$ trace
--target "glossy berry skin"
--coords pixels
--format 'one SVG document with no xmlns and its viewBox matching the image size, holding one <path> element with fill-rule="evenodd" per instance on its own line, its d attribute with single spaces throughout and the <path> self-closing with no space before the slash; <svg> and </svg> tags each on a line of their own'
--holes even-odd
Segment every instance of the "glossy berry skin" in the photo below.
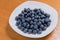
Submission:
<svg viewBox="0 0 60 40">
<path fill-rule="evenodd" d="M 41 17 L 40 15 L 41 19 L 45 18 L 45 15 L 41 15 Z"/>
<path fill-rule="evenodd" d="M 42 29 L 40 28 L 38 29 L 37 30 L 37 34 L 41 34 L 42 33 Z"/>
<path fill-rule="evenodd" d="M 45 15 L 48 19 L 50 16 L 50 15 L 45 13 Z"/>
<path fill-rule="evenodd" d="M 32 32 L 31 28 L 30 30 L 29 28 L 28 33 L 31 34 Z"/>
<path fill-rule="evenodd" d="M 37 30 L 33 30 L 33 34 L 36 34 L 37 32 Z"/>
<path fill-rule="evenodd" d="M 43 27 L 42 29 L 44 32 L 47 28 L 48 27 Z"/>
<path fill-rule="evenodd" d="M 20 22 L 16 22 L 16 26 L 20 25 Z"/>
<path fill-rule="evenodd" d="M 27 24 L 25 23 L 22 24 L 25 28 Z"/>
<path fill-rule="evenodd" d="M 46 17 L 45 22 L 51 22 L 51 21 L 48 17 L 47 19 Z"/>
<path fill-rule="evenodd" d="M 28 8 L 24 8 L 19 15 L 15 17 L 16 24 L 15 24 L 19 30 L 20 30 L 25 33 L 32 34 L 42 34 L 42 31 L 43 33 L 46 29 L 47 31 L 47 29 L 50 25 L 51 23 L 50 14 L 45 13 L 42 9 L 36 9 L 38 8 L 32 9 Z"/>
<path fill-rule="evenodd" d="M 31 30 L 34 26 L 35 25 L 30 25 Z"/>
<path fill-rule="evenodd" d="M 27 31 L 29 30 L 25 28 L 23 31 L 25 33 L 29 32 Z"/>
<path fill-rule="evenodd" d="M 43 31 L 38 31 L 37 34 L 41 34 L 42 32 Z"/>
<path fill-rule="evenodd" d="M 38 29 L 38 25 L 36 25 L 35 24 L 34 29 Z"/>
<path fill-rule="evenodd" d="M 41 24 L 40 27 L 41 28 L 43 28 L 45 26 Z"/>
<path fill-rule="evenodd" d="M 21 29 L 21 25 L 18 25 L 18 28 Z"/>
<path fill-rule="evenodd" d="M 16 21 L 20 20 L 20 17 L 19 16 L 15 18 Z"/>
</svg>

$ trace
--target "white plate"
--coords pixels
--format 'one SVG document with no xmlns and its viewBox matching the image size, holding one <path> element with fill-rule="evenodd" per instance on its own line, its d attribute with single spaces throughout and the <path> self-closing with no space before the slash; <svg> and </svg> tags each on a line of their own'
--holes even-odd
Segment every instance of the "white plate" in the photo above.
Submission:
<svg viewBox="0 0 60 40">
<path fill-rule="evenodd" d="M 15 8 L 11 15 L 9 19 L 9 23 L 12 29 L 19 34 L 23 36 L 25 36 L 31 38 L 40 38 L 46 36 L 54 30 L 57 24 L 58 19 L 58 15 L 56 10 L 50 6 L 46 4 L 41 2 L 32 1 L 28 1 L 23 3 L 22 4 Z M 36 34 L 36 35 L 24 33 L 18 29 L 16 25 L 14 24 L 16 23 L 15 18 L 17 15 L 21 13 L 21 12 L 24 8 L 28 8 L 32 9 L 36 8 L 40 8 L 46 12 L 47 13 L 51 15 L 50 17 L 51 21 L 52 21 L 50 26 L 48 27 L 46 31 L 42 32 L 42 34 Z"/>
</svg>

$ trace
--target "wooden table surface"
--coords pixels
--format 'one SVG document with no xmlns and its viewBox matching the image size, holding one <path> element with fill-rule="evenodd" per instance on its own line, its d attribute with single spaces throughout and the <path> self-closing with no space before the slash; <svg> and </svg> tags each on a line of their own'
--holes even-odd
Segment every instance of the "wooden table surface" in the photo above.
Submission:
<svg viewBox="0 0 60 40">
<path fill-rule="evenodd" d="M 55 30 L 47 36 L 42 38 L 36 39 L 27 38 L 20 35 L 13 31 L 10 27 L 8 21 L 11 13 L 14 9 L 16 7 L 20 4 L 26 1 L 27 0 L 0 0 L 0 40 L 60 40 L 60 20 L 59 22 L 60 18 L 60 0 L 36 0 L 34 1 L 38 1 L 46 3 L 53 7 L 57 10 L 59 16 L 58 21 L 58 23 Z"/>
</svg>

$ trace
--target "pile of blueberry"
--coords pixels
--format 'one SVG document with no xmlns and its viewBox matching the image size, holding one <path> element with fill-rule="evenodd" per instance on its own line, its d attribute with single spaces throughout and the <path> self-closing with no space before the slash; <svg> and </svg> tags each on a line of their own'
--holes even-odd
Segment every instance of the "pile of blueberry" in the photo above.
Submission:
<svg viewBox="0 0 60 40">
<path fill-rule="evenodd" d="M 43 10 L 39 9 L 36 8 L 32 10 L 29 8 L 24 8 L 24 10 L 22 10 L 22 11 L 19 15 L 15 17 L 16 23 L 16 25 L 18 28 L 19 29 L 25 33 L 32 34 L 40 34 L 44 31 L 50 26 L 51 22 L 50 15 L 44 12 Z"/>
</svg>

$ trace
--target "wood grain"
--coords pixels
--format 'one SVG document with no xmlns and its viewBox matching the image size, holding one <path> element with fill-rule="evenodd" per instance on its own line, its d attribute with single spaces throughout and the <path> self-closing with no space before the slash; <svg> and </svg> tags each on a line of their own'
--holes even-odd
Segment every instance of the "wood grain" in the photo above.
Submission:
<svg viewBox="0 0 60 40">
<path fill-rule="evenodd" d="M 36 39 L 27 38 L 20 35 L 15 32 L 11 29 L 9 24 L 8 23 L 9 17 L 11 13 L 14 9 L 16 7 L 20 4 L 26 1 L 27 0 L 0 0 L 0 40 L 60 40 L 60 0 L 34 0 L 36 1 L 43 2 L 50 5 L 50 6 L 54 7 L 57 11 L 59 16 L 58 15 L 59 19 L 58 17 L 58 23 L 54 31 L 47 36 L 42 38 Z"/>
</svg>

